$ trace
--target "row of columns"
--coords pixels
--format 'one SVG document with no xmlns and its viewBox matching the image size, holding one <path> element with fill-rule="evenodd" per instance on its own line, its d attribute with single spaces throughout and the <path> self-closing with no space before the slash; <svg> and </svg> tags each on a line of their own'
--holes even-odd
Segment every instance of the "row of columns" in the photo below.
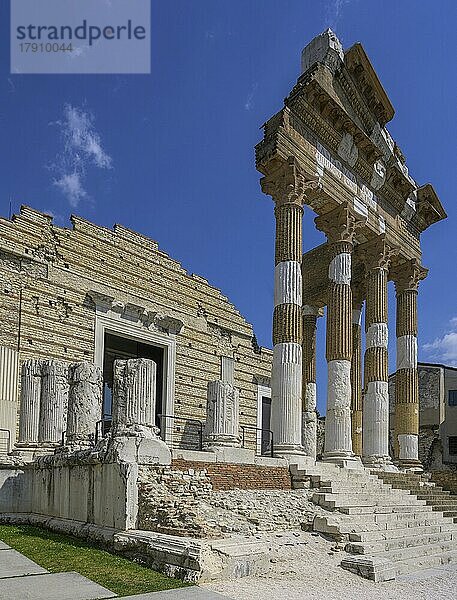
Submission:
<svg viewBox="0 0 457 600">
<path fill-rule="evenodd" d="M 97 425 L 102 415 L 103 378 L 100 367 L 88 362 L 66 363 L 55 359 L 45 360 L 30 359 L 22 364 L 19 436 L 16 446 L 17 450 L 49 449 L 61 445 L 64 433 L 66 445 L 83 447 L 93 444 Z M 113 412 L 112 430 L 114 436 L 141 435 L 145 437 L 154 437 L 158 431 L 155 425 L 156 399 L 156 363 L 148 359 L 115 360 L 114 367 Z"/>
<path fill-rule="evenodd" d="M 366 223 L 366 218 L 355 212 L 348 203 L 343 203 L 331 211 L 315 219 L 316 227 L 327 235 L 330 254 L 327 303 L 326 356 L 328 367 L 328 383 L 324 459 L 345 464 L 357 460 L 356 455 L 363 456 L 365 464 L 375 467 L 390 468 L 389 444 L 388 343 L 387 284 L 389 278 L 395 280 L 397 303 L 397 356 L 395 434 L 395 456 L 404 467 L 418 467 L 417 295 L 417 285 L 426 273 L 417 260 L 404 261 L 399 268 L 391 268 L 392 259 L 399 252 L 387 245 L 384 234 L 356 247 L 358 257 L 364 265 L 366 276 L 362 286 L 352 286 L 352 261 L 356 230 Z M 305 454 L 315 459 L 316 420 L 315 343 L 316 321 L 320 311 L 315 306 L 302 306 L 300 262 L 302 255 L 302 215 L 308 189 L 316 189 L 316 182 L 306 180 L 295 159 L 291 158 L 274 165 L 261 180 L 262 190 L 273 197 L 275 204 L 276 230 L 275 272 L 275 304 L 273 320 L 272 421 L 276 455 Z M 366 300 L 365 336 L 366 340 L 363 374 L 364 387 L 362 395 L 361 315 L 364 296 Z"/>
</svg>

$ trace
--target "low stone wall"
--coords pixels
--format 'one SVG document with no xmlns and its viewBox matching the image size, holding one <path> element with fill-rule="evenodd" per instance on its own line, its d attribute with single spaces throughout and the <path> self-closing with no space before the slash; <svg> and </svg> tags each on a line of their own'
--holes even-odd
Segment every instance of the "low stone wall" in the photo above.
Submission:
<svg viewBox="0 0 457 600">
<path fill-rule="evenodd" d="M 291 489 L 291 480 L 289 470 L 284 467 L 271 467 L 255 465 L 241 464 L 209 463 L 189 461 L 174 459 L 172 463 L 172 470 L 185 474 L 201 472 L 202 468 L 205 471 L 214 491 L 218 491 L 236 489 L 276 489 L 280 490 Z"/>
<path fill-rule="evenodd" d="M 24 465 L 19 468 L 0 468 L 0 520 L 5 513 L 28 513 L 70 520 L 123 530 L 137 527 L 137 465 L 123 462 L 106 462 L 98 461 L 93 458 L 61 457 L 47 456 L 34 463 Z"/>
</svg>

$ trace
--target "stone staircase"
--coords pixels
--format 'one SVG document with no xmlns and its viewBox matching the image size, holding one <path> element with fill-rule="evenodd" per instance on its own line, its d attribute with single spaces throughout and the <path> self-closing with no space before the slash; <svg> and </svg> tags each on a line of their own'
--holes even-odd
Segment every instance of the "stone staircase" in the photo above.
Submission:
<svg viewBox="0 0 457 600">
<path fill-rule="evenodd" d="M 347 553 L 341 563 L 342 567 L 366 578 L 378 581 L 393 579 L 398 575 L 453 562 L 457 563 L 457 526 L 450 517 L 445 517 L 442 512 L 427 504 L 426 499 L 418 498 L 408 490 L 396 489 L 365 469 L 343 469 L 329 463 L 318 463 L 314 466 L 300 468 L 291 466 L 293 484 L 295 488 L 312 487 L 315 491 L 312 497 L 314 503 L 329 511 L 329 516 L 315 516 L 313 527 L 315 531 L 331 536 L 343 545 Z"/>
<path fill-rule="evenodd" d="M 393 488 L 408 491 L 419 499 L 423 500 L 435 511 L 442 512 L 444 516 L 453 518 L 454 523 L 457 523 L 457 496 L 439 486 L 423 476 L 412 473 L 398 473 L 382 472 L 377 475 L 383 482 L 392 486 Z"/>
</svg>

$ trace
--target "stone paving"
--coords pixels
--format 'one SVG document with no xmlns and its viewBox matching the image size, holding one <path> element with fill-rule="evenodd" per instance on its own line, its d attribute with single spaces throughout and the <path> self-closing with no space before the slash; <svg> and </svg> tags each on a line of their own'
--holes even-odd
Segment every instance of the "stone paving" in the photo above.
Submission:
<svg viewBox="0 0 457 600">
<path fill-rule="evenodd" d="M 117 595 L 76 572 L 50 573 L 0 540 L 0 600 L 99 600 L 113 598 Z M 142 594 L 124 597 L 124 600 L 232 600 L 229 597 L 210 590 L 206 590 L 196 586 L 185 588 Z"/>
</svg>

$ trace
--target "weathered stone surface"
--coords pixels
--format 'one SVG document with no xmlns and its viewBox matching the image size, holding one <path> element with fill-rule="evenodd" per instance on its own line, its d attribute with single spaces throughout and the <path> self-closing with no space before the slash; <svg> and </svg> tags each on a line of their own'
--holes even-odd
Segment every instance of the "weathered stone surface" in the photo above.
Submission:
<svg viewBox="0 0 457 600">
<path fill-rule="evenodd" d="M 40 360 L 35 359 L 31 359 L 24 362 L 22 366 L 19 428 L 19 444 L 23 445 L 38 444 L 38 439 L 39 422 L 41 395 L 41 370 L 42 364 Z"/>
<path fill-rule="evenodd" d="M 209 448 L 217 446 L 240 446 L 239 427 L 239 390 L 232 385 L 219 380 L 208 383 L 207 404 L 207 418 L 204 433 L 205 445 Z"/>
<path fill-rule="evenodd" d="M 43 444 L 55 444 L 61 442 L 62 434 L 66 428 L 66 418 L 68 402 L 68 366 L 65 362 L 53 359 L 42 361 L 41 372 L 42 376 L 41 383 L 41 398 L 38 441 Z"/>
<path fill-rule="evenodd" d="M 156 437 L 158 430 L 155 424 L 156 414 L 156 373 L 157 365 L 153 360 L 142 359 L 116 360 L 114 366 L 113 413 L 113 435 L 136 435 L 149 438 Z"/>
<path fill-rule="evenodd" d="M 102 385 L 103 379 L 100 367 L 88 362 L 80 362 L 69 365 L 69 393 L 68 406 L 67 429 L 66 433 L 67 443 L 74 444 L 89 444 L 94 440 L 97 421 L 101 420 L 102 408 Z"/>
</svg>

